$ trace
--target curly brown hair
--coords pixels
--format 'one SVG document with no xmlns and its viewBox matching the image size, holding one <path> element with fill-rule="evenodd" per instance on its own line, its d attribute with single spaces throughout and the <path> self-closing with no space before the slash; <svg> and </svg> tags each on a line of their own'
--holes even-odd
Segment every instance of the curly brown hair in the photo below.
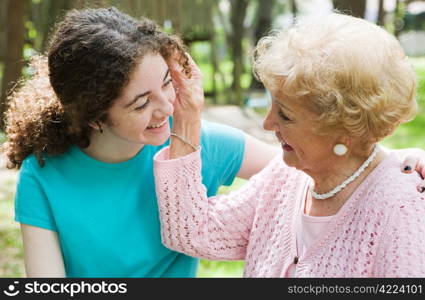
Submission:
<svg viewBox="0 0 425 300">
<path fill-rule="evenodd" d="M 12 94 L 9 100 L 9 107 L 6 113 L 6 132 L 8 139 L 3 148 L 9 160 L 7 167 L 19 169 L 24 159 L 33 153 L 43 167 L 45 155 L 56 155 L 64 153 L 73 145 L 85 148 L 89 146 L 91 130 L 90 123 L 107 121 L 107 112 L 129 81 L 130 76 L 140 59 L 148 53 L 159 53 L 167 62 L 175 52 L 179 53 L 179 62 L 190 77 L 190 69 L 183 45 L 178 37 L 169 35 L 161 31 L 156 23 L 147 19 L 137 20 L 113 8 L 74 10 L 67 13 L 63 21 L 58 24 L 51 38 L 46 57 L 34 57 L 31 66 L 35 74 Z"/>
</svg>

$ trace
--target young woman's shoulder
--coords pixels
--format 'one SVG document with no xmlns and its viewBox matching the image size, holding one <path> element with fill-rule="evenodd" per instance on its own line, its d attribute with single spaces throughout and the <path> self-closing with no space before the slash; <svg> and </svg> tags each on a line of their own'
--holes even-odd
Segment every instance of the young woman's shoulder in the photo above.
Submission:
<svg viewBox="0 0 425 300">
<path fill-rule="evenodd" d="M 243 139 L 244 135 L 243 131 L 237 128 L 227 125 L 209 121 L 205 120 L 202 120 L 202 133 L 201 138 L 203 142 L 231 142 L 237 141 Z"/>
<path fill-rule="evenodd" d="M 44 173 L 48 171 L 50 167 L 58 164 L 62 161 L 70 159 L 70 149 L 66 153 L 55 155 L 49 155 L 43 154 L 39 155 L 31 154 L 26 157 L 23 161 L 20 170 L 20 172 L 40 173 Z"/>
<path fill-rule="evenodd" d="M 21 172 L 25 171 L 28 172 L 32 172 L 41 168 L 42 167 L 39 161 L 35 155 L 33 154 L 31 154 L 25 158 L 22 163 L 20 170 Z"/>
</svg>

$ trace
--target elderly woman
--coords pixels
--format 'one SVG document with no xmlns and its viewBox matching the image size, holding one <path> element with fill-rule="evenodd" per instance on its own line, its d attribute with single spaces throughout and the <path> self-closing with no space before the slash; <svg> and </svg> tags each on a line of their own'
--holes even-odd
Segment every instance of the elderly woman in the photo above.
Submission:
<svg viewBox="0 0 425 300">
<path fill-rule="evenodd" d="M 328 16 L 301 21 L 288 31 L 282 32 L 263 38 L 257 47 L 254 64 L 255 72 L 273 96 L 272 106 L 264 122 L 265 129 L 274 131 L 283 148 L 283 157 L 277 157 L 263 170 L 240 189 L 230 194 L 207 198 L 205 188 L 201 182 L 201 164 L 198 131 L 194 117 L 199 115 L 199 103 L 187 101 L 183 103 L 188 119 L 187 125 L 176 128 L 170 147 L 163 149 L 155 158 L 156 187 L 160 208 L 163 242 L 167 247 L 193 256 L 216 260 L 246 260 L 244 276 L 251 277 L 425 277 L 425 198 L 415 188 L 421 180 L 417 174 L 401 174 L 399 157 L 382 149 L 377 143 L 395 130 L 400 123 L 410 120 L 416 111 L 415 92 L 416 82 L 414 72 L 397 40 L 379 27 L 361 19 L 334 13 Z M 180 86 L 190 85 L 189 79 L 180 78 Z"/>
</svg>

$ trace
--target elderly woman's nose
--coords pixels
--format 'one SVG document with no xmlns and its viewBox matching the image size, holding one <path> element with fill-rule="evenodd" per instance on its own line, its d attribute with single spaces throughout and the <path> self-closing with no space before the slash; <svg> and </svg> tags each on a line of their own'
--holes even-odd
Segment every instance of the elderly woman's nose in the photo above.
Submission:
<svg viewBox="0 0 425 300">
<path fill-rule="evenodd" d="M 263 128 L 266 130 L 270 131 L 274 129 L 274 122 L 272 116 L 272 112 L 273 111 L 269 110 L 263 122 Z"/>
</svg>

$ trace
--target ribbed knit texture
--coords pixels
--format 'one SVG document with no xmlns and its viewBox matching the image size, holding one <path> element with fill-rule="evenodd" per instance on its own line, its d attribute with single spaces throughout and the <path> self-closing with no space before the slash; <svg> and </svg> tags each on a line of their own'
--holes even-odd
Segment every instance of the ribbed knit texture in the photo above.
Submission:
<svg viewBox="0 0 425 300">
<path fill-rule="evenodd" d="M 245 260 L 244 277 L 284 277 L 296 257 L 295 218 L 299 216 L 296 209 L 304 198 L 304 187 L 312 181 L 307 175 L 284 164 L 281 155 L 272 160 L 266 168 L 252 178 L 240 189 L 230 194 L 207 198 L 205 189 L 201 181 L 201 169 L 200 150 L 181 158 L 169 160 L 169 148 L 165 148 L 155 156 L 154 168 L 161 220 L 163 244 L 171 249 L 194 256 L 212 260 Z M 416 174 L 405 174 L 400 171 L 401 164 L 395 155 L 389 155 L 367 177 L 330 222 L 323 234 L 298 261 L 295 277 L 425 277 L 425 198 L 415 189 L 421 178 Z"/>
</svg>

